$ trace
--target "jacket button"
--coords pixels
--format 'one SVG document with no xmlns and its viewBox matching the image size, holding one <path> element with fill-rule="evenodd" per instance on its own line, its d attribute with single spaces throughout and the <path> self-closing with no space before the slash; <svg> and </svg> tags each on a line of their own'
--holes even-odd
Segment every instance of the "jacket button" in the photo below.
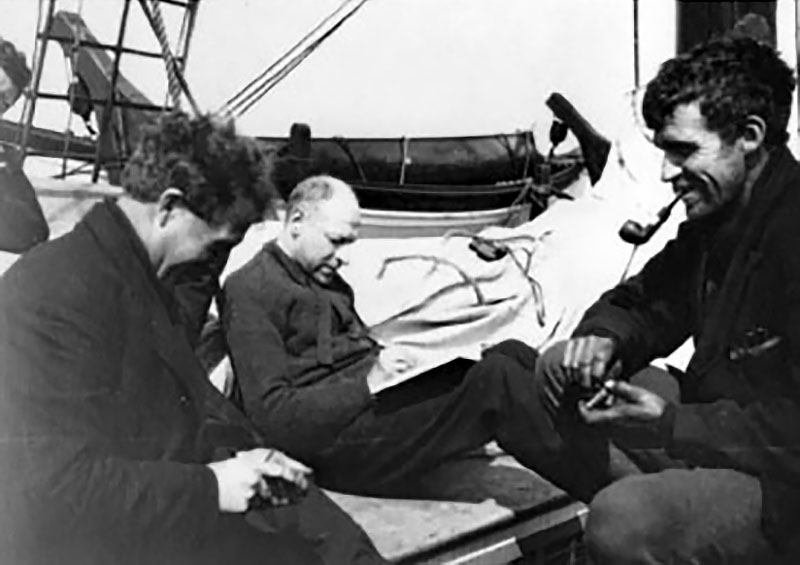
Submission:
<svg viewBox="0 0 800 565">
<path fill-rule="evenodd" d="M 190 404 L 190 398 L 186 395 L 181 395 L 179 401 L 182 406 L 186 406 Z"/>
</svg>

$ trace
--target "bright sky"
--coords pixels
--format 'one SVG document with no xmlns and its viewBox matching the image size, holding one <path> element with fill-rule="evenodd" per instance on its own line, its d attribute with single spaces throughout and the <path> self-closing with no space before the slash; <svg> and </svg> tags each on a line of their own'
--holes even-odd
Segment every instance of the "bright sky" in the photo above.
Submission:
<svg viewBox="0 0 800 565">
<path fill-rule="evenodd" d="M 609 131 L 618 119 L 622 94 L 633 86 L 633 0 L 371 0 L 314 54 L 239 121 L 247 134 L 286 135 L 292 121 L 306 121 L 315 135 L 375 136 L 484 134 L 532 127 L 546 132 L 552 116 L 543 102 L 552 91 L 561 91 L 602 130 Z M 186 76 L 202 107 L 214 110 L 338 6 L 341 0 L 201 0 Z M 641 80 L 651 77 L 658 63 L 674 52 L 674 0 L 642 0 L 640 4 Z M 58 0 L 59 8 L 80 12 L 101 41 L 115 42 L 123 0 Z M 32 55 L 38 0 L 0 0 L 4 16 L 0 32 Z M 156 101 L 164 100 L 165 74 L 161 61 L 128 61 L 121 66 L 125 75 Z M 65 92 L 65 64 L 59 47 L 51 42 L 43 80 L 44 87 Z M 157 47 L 135 0 L 126 45 L 151 49 Z M 36 124 L 61 129 L 66 123 L 63 102 L 40 102 Z M 177 37 L 180 9 L 163 6 L 171 36 Z"/>
</svg>

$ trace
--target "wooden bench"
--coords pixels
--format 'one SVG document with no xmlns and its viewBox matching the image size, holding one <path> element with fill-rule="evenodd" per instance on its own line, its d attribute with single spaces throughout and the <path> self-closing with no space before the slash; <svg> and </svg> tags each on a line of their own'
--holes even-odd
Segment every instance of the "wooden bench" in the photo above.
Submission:
<svg viewBox="0 0 800 565">
<path fill-rule="evenodd" d="M 525 563 L 579 563 L 582 552 L 581 535 L 587 510 L 584 505 L 573 500 L 560 490 L 534 473 L 524 468 L 508 455 L 496 452 L 485 456 L 474 456 L 446 463 L 427 478 L 413 498 L 376 498 L 329 493 L 367 532 L 383 555 L 396 563 L 496 564 L 508 563 L 525 555 Z M 559 555 L 566 557 L 563 561 L 556 559 Z"/>
</svg>

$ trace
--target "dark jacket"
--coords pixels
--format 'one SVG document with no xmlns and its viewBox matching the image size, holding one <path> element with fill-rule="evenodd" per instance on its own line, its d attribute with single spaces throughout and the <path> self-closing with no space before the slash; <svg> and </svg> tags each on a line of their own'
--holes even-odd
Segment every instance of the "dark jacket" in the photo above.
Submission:
<svg viewBox="0 0 800 565">
<path fill-rule="evenodd" d="M 27 177 L 9 150 L 0 149 L 0 250 L 15 253 L 21 253 L 28 250 L 36 244 L 47 240 L 49 236 L 49 228 L 35 194 L 34 189 Z"/>
<path fill-rule="evenodd" d="M 764 495 L 764 526 L 775 541 L 786 537 L 800 516 L 800 406 L 800 167 L 785 147 L 774 150 L 767 165 L 753 188 L 752 199 L 738 225 L 737 241 L 719 279 L 712 278 L 710 264 L 721 262 L 709 248 L 714 234 L 700 224 L 684 223 L 675 239 L 646 265 L 641 273 L 603 295 L 587 312 L 574 334 L 578 335 L 604 335 L 616 338 L 626 371 L 631 374 L 653 359 L 670 353 L 690 336 L 695 340 L 695 352 L 681 381 L 681 405 L 669 408 L 663 427 L 669 452 L 697 466 L 737 469 L 761 478 Z"/>
<path fill-rule="evenodd" d="M 354 418 L 369 407 L 372 399 L 366 384 L 366 376 L 377 358 L 378 346 L 367 334 L 365 326 L 355 312 L 353 294 L 348 284 L 337 276 L 329 287 L 320 286 L 273 242 L 265 245 L 254 258 L 227 279 L 224 289 L 222 319 L 238 384 L 241 388 L 245 411 L 270 443 L 300 459 L 311 462 L 314 456 L 330 445 Z"/>
<path fill-rule="evenodd" d="M 96 205 L 70 234 L 26 253 L 0 280 L 0 512 L 0 562 L 25 563 L 35 555 L 44 563 L 149 563 L 157 550 L 179 551 L 195 546 L 219 527 L 218 495 L 215 475 L 203 463 L 211 461 L 211 445 L 201 439 L 200 428 L 210 412 L 238 419 L 208 381 L 187 340 L 172 301 L 158 281 L 145 250 L 123 213 L 111 201 Z"/>
</svg>

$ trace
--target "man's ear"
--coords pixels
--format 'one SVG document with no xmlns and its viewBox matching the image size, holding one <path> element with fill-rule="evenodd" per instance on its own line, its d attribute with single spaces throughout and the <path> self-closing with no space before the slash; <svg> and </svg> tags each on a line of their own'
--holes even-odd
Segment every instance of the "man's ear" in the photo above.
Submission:
<svg viewBox="0 0 800 565">
<path fill-rule="evenodd" d="M 293 208 L 286 218 L 286 222 L 289 227 L 290 234 L 295 237 L 299 234 L 300 225 L 306 216 L 306 212 L 302 205 L 298 205 Z"/>
<path fill-rule="evenodd" d="M 160 227 L 164 227 L 173 215 L 176 208 L 182 206 L 185 198 L 184 193 L 180 190 L 176 188 L 168 188 L 161 193 L 157 202 L 156 217 L 158 223 Z"/>
<path fill-rule="evenodd" d="M 744 150 L 746 154 L 753 154 L 763 147 L 765 142 L 767 126 L 765 121 L 760 117 L 756 115 L 749 115 L 746 121 L 744 130 L 740 138 Z"/>
</svg>

